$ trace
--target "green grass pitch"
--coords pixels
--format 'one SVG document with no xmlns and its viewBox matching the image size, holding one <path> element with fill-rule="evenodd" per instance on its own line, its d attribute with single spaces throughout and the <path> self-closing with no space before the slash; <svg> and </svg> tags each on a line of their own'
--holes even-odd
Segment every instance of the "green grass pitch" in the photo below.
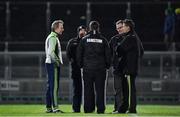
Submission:
<svg viewBox="0 0 180 117">
<path fill-rule="evenodd" d="M 0 108 L 0 117 L 20 116 L 25 117 L 25 116 L 32 117 L 37 116 L 41 117 L 48 116 L 64 116 L 75 117 L 84 116 L 89 117 L 102 116 L 106 117 L 121 116 L 139 117 L 140 116 L 180 116 L 180 106 L 164 105 L 138 105 L 137 108 L 138 113 L 134 115 L 130 114 L 111 114 L 111 113 L 113 109 L 113 105 L 107 105 L 105 114 L 100 114 L 94 113 L 86 114 L 82 112 L 80 113 L 72 113 L 72 110 L 71 105 L 61 105 L 58 107 L 66 113 L 45 113 L 45 105 L 34 105 L 30 104 L 18 105 L 11 104 L 13 105 L 7 104 L 9 105 L 2 105 L 1 103 Z"/>
</svg>

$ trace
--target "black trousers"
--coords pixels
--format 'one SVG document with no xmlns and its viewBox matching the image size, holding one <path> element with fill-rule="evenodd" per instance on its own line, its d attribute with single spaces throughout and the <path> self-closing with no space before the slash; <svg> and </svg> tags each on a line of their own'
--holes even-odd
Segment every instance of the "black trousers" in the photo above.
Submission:
<svg viewBox="0 0 180 117">
<path fill-rule="evenodd" d="M 104 113 L 105 109 L 105 87 L 106 75 L 106 71 L 105 69 L 103 70 L 94 70 L 96 71 L 90 70 L 83 70 L 84 92 L 84 112 L 86 113 L 90 113 L 94 111 L 95 109 L 95 97 L 96 99 L 97 113 Z M 95 92 L 93 91 L 96 91 L 96 98 L 95 96 Z"/>
<path fill-rule="evenodd" d="M 74 112 L 80 112 L 82 97 L 82 82 L 81 73 L 80 69 L 76 68 L 77 69 L 72 69 L 72 73 L 73 87 L 73 102 L 72 107 Z"/>
<path fill-rule="evenodd" d="M 114 98 L 115 96 L 114 110 L 117 111 L 119 109 L 122 104 L 122 77 L 123 76 L 114 74 L 114 92 L 115 90 Z"/>
<path fill-rule="evenodd" d="M 136 99 L 136 89 L 135 82 L 136 76 L 130 75 L 123 75 L 124 77 L 122 79 L 122 88 L 123 100 L 122 98 L 123 102 L 122 104 L 119 108 L 118 111 L 122 113 L 124 113 L 128 111 L 131 112 L 136 112 L 136 104 L 137 106 Z"/>
</svg>

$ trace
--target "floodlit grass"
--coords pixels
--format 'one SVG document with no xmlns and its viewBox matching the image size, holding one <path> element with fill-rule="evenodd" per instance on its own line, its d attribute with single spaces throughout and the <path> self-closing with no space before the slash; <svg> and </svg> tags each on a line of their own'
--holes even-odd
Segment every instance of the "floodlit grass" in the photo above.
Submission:
<svg viewBox="0 0 180 117">
<path fill-rule="evenodd" d="M 72 110 L 71 105 L 61 105 L 58 107 L 66 113 L 45 113 L 45 105 L 27 105 L 29 104 L 23 105 L 17 105 L 11 104 L 13 105 L 7 104 L 9 105 L 0 105 L 0 116 L 6 117 L 13 116 L 33 116 L 69 116 L 73 117 L 84 116 L 88 117 L 93 116 L 102 116 L 106 117 L 117 116 L 138 116 L 180 116 L 180 106 L 159 105 L 138 105 L 137 109 L 138 113 L 139 114 L 134 115 L 130 114 L 111 114 L 111 113 L 113 109 L 113 105 L 107 105 L 105 114 L 97 114 L 96 112 L 94 113 L 86 114 L 82 112 L 80 113 L 72 113 Z"/>
</svg>

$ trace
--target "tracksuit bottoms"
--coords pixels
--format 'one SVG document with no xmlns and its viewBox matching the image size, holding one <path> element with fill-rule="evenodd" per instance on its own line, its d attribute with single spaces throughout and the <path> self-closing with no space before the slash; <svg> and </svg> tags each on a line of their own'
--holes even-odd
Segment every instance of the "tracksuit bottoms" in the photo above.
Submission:
<svg viewBox="0 0 180 117">
<path fill-rule="evenodd" d="M 60 67 L 56 66 L 54 63 L 48 64 L 50 63 L 46 63 L 46 67 L 48 78 L 47 85 L 46 100 L 46 108 L 49 109 L 58 109 L 58 97 L 59 81 L 60 71 Z"/>
</svg>

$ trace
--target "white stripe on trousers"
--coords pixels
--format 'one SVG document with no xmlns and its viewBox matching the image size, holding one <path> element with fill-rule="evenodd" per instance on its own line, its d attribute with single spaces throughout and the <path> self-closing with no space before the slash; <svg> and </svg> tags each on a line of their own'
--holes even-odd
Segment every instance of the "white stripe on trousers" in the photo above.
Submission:
<svg viewBox="0 0 180 117">
<path fill-rule="evenodd" d="M 129 93 L 128 100 L 129 103 L 128 108 L 129 110 L 131 103 L 131 84 L 130 75 L 126 75 L 128 84 L 128 89 Z"/>
</svg>

